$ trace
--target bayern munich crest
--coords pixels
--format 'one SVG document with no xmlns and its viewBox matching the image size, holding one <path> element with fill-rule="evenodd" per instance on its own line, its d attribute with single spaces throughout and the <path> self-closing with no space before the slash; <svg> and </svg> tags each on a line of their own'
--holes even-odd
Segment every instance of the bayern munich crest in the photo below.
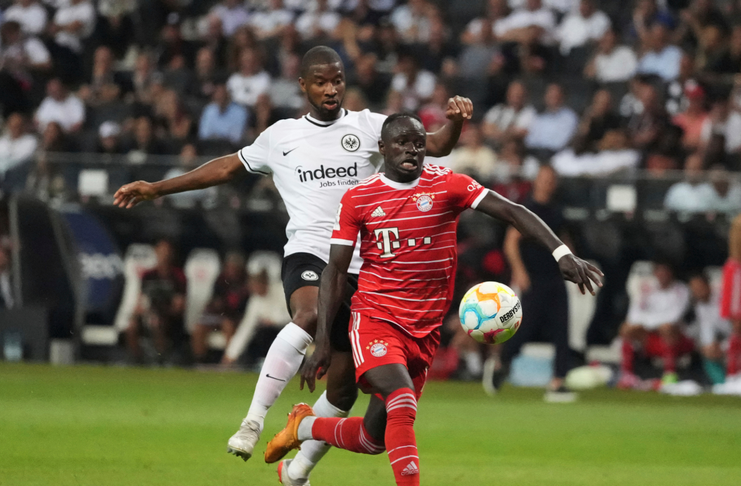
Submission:
<svg viewBox="0 0 741 486">
<path fill-rule="evenodd" d="M 422 194 L 416 194 L 412 197 L 415 202 L 416 200 L 416 205 L 419 210 L 423 212 L 426 212 L 432 209 L 433 206 L 434 194 L 420 193 Z"/>
<path fill-rule="evenodd" d="M 342 137 L 341 142 L 342 147 L 347 151 L 354 152 L 358 150 L 360 146 L 360 140 L 356 135 L 352 134 L 347 134 Z"/>
<path fill-rule="evenodd" d="M 386 355 L 388 351 L 387 344 L 384 340 L 375 340 L 371 342 L 366 347 L 372 356 L 378 358 L 382 357 Z"/>
</svg>

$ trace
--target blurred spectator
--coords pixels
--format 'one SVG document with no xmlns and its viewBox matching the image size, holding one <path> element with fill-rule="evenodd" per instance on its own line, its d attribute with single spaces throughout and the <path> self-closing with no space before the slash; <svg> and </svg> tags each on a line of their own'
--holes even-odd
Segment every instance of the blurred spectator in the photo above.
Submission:
<svg viewBox="0 0 741 486">
<path fill-rule="evenodd" d="M 408 0 L 407 4 L 401 5 L 396 7 L 391 15 L 390 20 L 403 42 L 410 44 L 417 43 L 424 43 L 429 40 L 430 30 L 430 16 L 435 7 L 426 0 Z"/>
<path fill-rule="evenodd" d="M 716 25 L 709 25 L 702 29 L 699 45 L 697 52 L 695 64 L 698 71 L 705 72 L 712 72 L 721 67 L 724 62 L 727 55 L 726 41 L 725 34 L 722 28 Z"/>
<path fill-rule="evenodd" d="M 78 91 L 79 98 L 89 106 L 96 106 L 105 100 L 106 96 L 102 93 L 112 85 L 118 88 L 117 94 L 131 88 L 121 74 L 114 71 L 113 66 L 114 59 L 112 50 L 105 46 L 100 46 L 95 51 L 93 61 L 93 66 L 91 76 L 83 86 Z"/>
<path fill-rule="evenodd" d="M 196 57 L 193 81 L 188 93 L 200 100 L 210 100 L 213 95 L 216 83 L 224 76 L 218 71 L 214 52 L 209 47 L 203 47 L 197 51 Z"/>
<path fill-rule="evenodd" d="M 480 126 L 475 123 L 469 122 L 461 135 L 460 142 L 452 151 L 450 155 L 450 166 L 455 172 L 467 174 L 480 181 L 489 181 L 492 177 L 494 171 L 497 164 L 497 154 L 489 147 L 483 144 L 484 141 Z"/>
<path fill-rule="evenodd" d="M 0 245 L 0 309 L 9 309 L 14 307 L 15 303 L 10 276 L 10 266 L 11 268 L 9 252 L 4 246 Z"/>
<path fill-rule="evenodd" d="M 560 46 L 560 51 L 562 55 L 567 56 L 574 47 L 587 47 L 590 43 L 595 42 L 602 38 L 604 34 L 609 28 L 611 24 L 609 17 L 603 12 L 597 9 L 595 0 L 580 0 L 579 9 L 568 14 L 564 18 L 561 22 L 556 32 L 556 37 Z"/>
<path fill-rule="evenodd" d="M 730 40 L 727 47 L 720 56 L 717 56 L 713 59 L 709 60 L 705 65 L 705 70 L 710 73 L 721 75 L 732 75 L 741 72 L 741 25 L 735 25 L 731 32 Z"/>
<path fill-rule="evenodd" d="M 421 107 L 418 113 L 426 130 L 429 132 L 433 132 L 441 128 L 447 122 L 446 113 L 449 98 L 449 93 L 447 87 L 442 83 L 437 82 L 430 102 Z"/>
<path fill-rule="evenodd" d="M 684 170 L 685 181 L 676 183 L 669 188 L 664 200 L 664 207 L 669 210 L 676 211 L 695 213 L 705 212 L 710 210 L 710 205 L 714 195 L 713 187 L 704 179 L 703 172 L 703 159 L 700 153 L 693 153 L 686 158 Z"/>
<path fill-rule="evenodd" d="M 208 350 L 207 337 L 212 331 L 217 330 L 221 331 L 226 340 L 227 349 L 244 313 L 249 293 L 248 291 L 244 256 L 237 252 L 229 252 L 225 257 L 221 273 L 214 282 L 212 298 L 207 304 L 203 314 L 193 331 L 191 338 L 192 351 L 196 362 L 205 362 Z"/>
<path fill-rule="evenodd" d="M 659 8 L 657 0 L 637 0 L 634 7 L 630 32 L 631 36 L 637 37 L 639 41 L 645 42 L 650 35 L 650 30 L 653 25 L 659 24 L 670 30 L 674 28 L 675 22 L 671 14 L 665 8 Z"/>
<path fill-rule="evenodd" d="M 99 126 L 98 133 L 98 137 L 95 149 L 95 152 L 99 154 L 115 155 L 124 153 L 120 138 L 121 134 L 121 128 L 119 124 L 113 121 L 106 121 Z"/>
<path fill-rule="evenodd" d="M 178 95 L 174 90 L 165 90 L 155 103 L 155 110 L 156 120 L 160 128 L 158 134 L 161 139 L 169 144 L 169 148 L 166 149 L 166 153 L 178 153 L 184 144 L 188 142 L 192 136 L 196 135 L 196 125 Z"/>
<path fill-rule="evenodd" d="M 97 2 L 99 15 L 96 25 L 96 36 L 101 44 L 109 46 L 117 59 L 123 58 L 127 53 L 137 35 L 137 27 L 134 20 L 139 1 L 135 0 L 100 0 Z"/>
<path fill-rule="evenodd" d="M 718 9 L 713 0 L 692 0 L 687 8 L 680 11 L 679 20 L 679 24 L 674 33 L 674 38 L 678 44 L 690 47 L 696 47 L 703 35 L 704 29 L 709 26 L 719 27 L 724 34 L 728 31 L 728 24 L 723 13 Z"/>
<path fill-rule="evenodd" d="M 529 128 L 537 114 L 535 108 L 527 102 L 527 89 L 521 81 L 515 80 L 510 83 L 507 89 L 505 102 L 496 105 L 486 112 L 483 121 L 483 131 L 488 141 L 496 146 L 500 145 L 509 138 L 523 139 L 528 133 Z"/>
<path fill-rule="evenodd" d="M 253 13 L 250 20 L 250 24 L 258 38 L 263 39 L 271 38 L 277 36 L 282 33 L 284 27 L 291 25 L 294 15 L 290 10 L 284 8 L 282 0 L 269 0 L 269 6 L 267 11 L 260 11 Z"/>
<path fill-rule="evenodd" d="M 159 240 L 155 246 L 157 261 L 156 267 L 144 273 L 141 279 L 141 292 L 134 312 L 126 332 L 127 347 L 134 361 L 141 361 L 143 355 L 139 340 L 144 335 L 151 336 L 160 361 L 165 360 L 177 341 L 182 338 L 186 288 L 186 278 L 182 270 L 174 264 L 175 252 L 173 244 L 166 240 Z"/>
<path fill-rule="evenodd" d="M 37 81 L 40 76 L 51 70 L 52 64 L 50 53 L 41 41 L 37 37 L 26 36 L 22 33 L 20 24 L 14 21 L 7 21 L 0 28 L 0 101 L 3 106 L 3 112 L 5 116 L 14 111 L 28 111 L 31 99 L 34 95 Z"/>
<path fill-rule="evenodd" d="M 227 140 L 234 145 L 238 145 L 245 133 L 247 125 L 248 113 L 246 108 L 231 101 L 225 85 L 220 83 L 215 86 L 212 102 L 207 105 L 204 109 L 199 124 L 199 129 L 198 136 L 200 140 L 212 140 L 216 139 Z"/>
<path fill-rule="evenodd" d="M 210 14 L 220 19 L 223 33 L 226 37 L 233 35 L 237 28 L 245 24 L 249 21 L 249 14 L 247 10 L 244 6 L 244 3 L 239 0 L 223 0 L 212 8 Z"/>
<path fill-rule="evenodd" d="M 52 53 L 62 70 L 59 75 L 65 75 L 69 81 L 76 81 L 80 79 L 83 49 L 83 42 L 92 34 L 95 27 L 96 19 L 95 8 L 91 0 L 69 0 L 69 2 L 63 3 L 56 11 L 49 29 L 50 34 L 54 36 L 54 40 Z"/>
<path fill-rule="evenodd" d="M 155 135 L 152 120 L 146 116 L 141 116 L 135 120 L 132 137 L 124 146 L 129 158 L 129 162 L 136 164 L 144 163 L 148 155 L 159 155 L 166 154 L 167 150 L 164 144 Z"/>
<path fill-rule="evenodd" d="M 737 153 L 741 148 L 741 115 L 736 111 L 731 109 L 729 101 L 727 96 L 723 95 L 715 98 L 712 102 L 709 115 L 703 125 L 700 138 L 702 147 L 707 150 L 713 138 L 718 138 L 723 141 L 723 146 L 726 153 L 729 154 Z"/>
<path fill-rule="evenodd" d="M 627 119 L 627 126 L 629 134 L 635 148 L 642 150 L 649 150 L 657 146 L 661 136 L 664 135 L 669 124 L 669 120 L 663 105 L 660 102 L 660 96 L 655 86 L 648 82 L 636 81 L 636 94 L 640 103 L 640 111 L 635 112 Z"/>
<path fill-rule="evenodd" d="M 430 30 L 429 39 L 423 44 L 419 54 L 422 60 L 421 65 L 422 69 L 435 73 L 439 73 L 440 77 L 452 77 L 456 75 L 457 69 L 456 59 L 458 54 L 458 49 L 455 43 L 450 42 L 450 32 L 438 10 L 434 8 L 429 17 Z"/>
<path fill-rule="evenodd" d="M 360 111 L 368 109 L 368 104 L 362 91 L 355 87 L 347 88 L 343 101 L 343 107 L 350 111 Z"/>
<path fill-rule="evenodd" d="M 556 354 L 552 379 L 549 385 L 547 399 L 553 398 L 552 393 L 566 400 L 575 399 L 564 387 L 563 382 L 569 367 L 568 316 L 566 285 L 550 252 L 530 239 L 525 238 L 511 226 L 505 236 L 504 251 L 512 270 L 512 285 L 520 296 L 522 304 L 529 312 L 523 315 L 523 324 L 514 336 L 502 346 L 499 367 L 490 361 L 485 368 L 494 374 L 484 373 L 484 389 L 491 392 L 499 388 L 508 374 L 512 361 L 519 353 L 523 345 L 528 342 L 545 338 L 554 345 Z M 532 193 L 524 205 L 542 219 L 557 235 L 565 237 L 565 224 L 561 210 L 554 198 L 558 184 L 558 177 L 550 166 L 542 166 L 533 184 Z"/>
<path fill-rule="evenodd" d="M 497 39 L 501 42 L 516 42 L 521 43 L 530 42 L 533 37 L 546 44 L 551 43 L 554 37 L 556 26 L 556 21 L 555 16 L 549 8 L 543 6 L 541 0 L 525 0 L 522 6 L 516 8 L 510 15 L 496 22 L 494 29 Z"/>
<path fill-rule="evenodd" d="M 35 120 L 40 132 L 44 131 L 48 123 L 53 122 L 57 122 L 65 132 L 76 132 L 81 128 L 85 118 L 85 107 L 81 100 L 68 92 L 67 87 L 63 84 L 59 78 L 53 78 L 47 84 L 47 96 L 42 102 L 35 114 Z"/>
<path fill-rule="evenodd" d="M 643 47 L 643 54 L 638 61 L 637 72 L 644 74 L 654 74 L 659 76 L 665 81 L 670 81 L 678 76 L 679 72 L 680 60 L 682 56 L 682 52 L 678 47 L 669 44 L 669 32 L 667 28 L 664 24 L 658 22 L 651 25 L 648 33 L 642 43 Z"/>
<path fill-rule="evenodd" d="M 239 71 L 231 75 L 227 82 L 227 88 L 233 101 L 252 108 L 261 94 L 268 92 L 270 87 L 271 79 L 269 75 L 262 67 L 262 63 L 258 51 L 254 49 L 246 49 L 240 54 Z"/>
<path fill-rule="evenodd" d="M 564 104 L 564 94 L 561 86 L 555 83 L 548 85 L 544 96 L 545 111 L 536 115 L 531 124 L 527 135 L 524 140 L 528 149 L 555 152 L 565 147 L 569 142 L 575 133 L 578 125 L 578 117 L 575 112 Z"/>
<path fill-rule="evenodd" d="M 584 112 L 577 131 L 577 137 L 586 150 L 595 151 L 599 143 L 608 131 L 620 128 L 622 124 L 621 119 L 617 113 L 613 110 L 612 96 L 608 90 L 602 89 L 595 92 L 591 103 Z"/>
<path fill-rule="evenodd" d="M 619 330 L 622 340 L 622 357 L 620 378 L 617 387 L 622 388 L 635 388 L 640 386 L 640 380 L 634 373 L 634 361 L 636 352 L 642 351 L 649 356 L 662 358 L 664 371 L 662 383 L 677 383 L 676 360 L 678 356 L 690 352 L 693 348 L 693 344 L 681 331 L 683 316 L 689 306 L 689 291 L 686 285 L 675 278 L 673 266 L 669 262 L 657 260 L 654 264 L 655 281 L 648 281 L 643 283 L 638 294 L 631 299 L 626 320 Z"/>
<path fill-rule="evenodd" d="M 225 351 L 222 362 L 226 364 L 234 364 L 246 350 L 249 364 L 255 364 L 258 359 L 265 356 L 270 345 L 277 334 L 291 319 L 287 311 L 284 293 L 280 283 L 277 258 L 261 253 L 251 257 L 247 266 L 249 291 L 250 295 L 244 316 L 230 344 Z"/>
<path fill-rule="evenodd" d="M 734 218 L 731 226 L 728 239 L 728 258 L 724 264 L 721 287 L 720 317 L 731 321 L 733 332 L 728 342 L 726 381 L 734 379 L 738 380 L 741 372 L 741 214 Z"/>
<path fill-rule="evenodd" d="M 402 95 L 404 109 L 414 111 L 431 98 L 436 84 L 436 78 L 434 74 L 428 71 L 420 69 L 418 60 L 414 54 L 410 52 L 403 52 L 399 56 L 396 73 L 392 79 L 391 85 L 392 89 Z"/>
<path fill-rule="evenodd" d="M 701 87 L 703 91 L 703 95 L 705 95 L 705 90 L 698 82 L 696 77 L 694 60 L 692 56 L 687 53 L 683 53 L 680 63 L 680 70 L 677 78 L 666 85 L 665 96 L 666 100 L 665 103 L 666 111 L 672 116 L 686 110 L 689 103 L 686 88 L 688 85 Z"/>
<path fill-rule="evenodd" d="M 628 81 L 635 73 L 637 66 L 637 59 L 633 50 L 625 45 L 618 45 L 619 39 L 615 28 L 608 28 L 599 41 L 597 45 L 597 50 L 591 61 L 586 65 L 584 75 L 589 79 L 595 79 L 601 83 L 611 83 Z"/>
<path fill-rule="evenodd" d="M 586 151 L 585 146 L 573 147 L 568 147 L 555 155 L 550 162 L 559 175 L 569 177 L 589 176 L 598 177 L 606 177 L 617 173 L 634 170 L 638 167 L 642 155 L 632 147 L 624 129 L 614 129 L 606 132 L 603 137 L 591 151 Z"/>
<path fill-rule="evenodd" d="M 373 53 L 365 53 L 356 60 L 354 72 L 348 73 L 348 85 L 356 86 L 361 90 L 370 104 L 375 107 L 380 107 L 384 102 L 391 84 L 391 77 L 385 73 L 380 73 L 377 69 L 377 56 Z M 291 85 L 295 87 L 296 83 L 292 80 Z"/>
<path fill-rule="evenodd" d="M 206 23 L 205 32 L 200 35 L 200 48 L 196 55 L 196 70 L 198 70 L 199 59 L 198 56 L 203 49 L 210 51 L 213 57 L 213 65 L 212 69 L 217 68 L 226 68 L 227 64 L 229 47 L 229 41 L 224 35 L 222 29 L 221 21 L 218 17 L 212 16 L 207 16 Z"/>
<path fill-rule="evenodd" d="M 179 208 L 193 208 L 198 201 L 203 205 L 213 202 L 216 198 L 218 194 L 218 187 L 213 186 L 208 188 L 189 191 L 168 195 L 167 198 L 174 207 Z M 184 174 L 198 167 L 199 161 L 196 145 L 188 143 L 183 146 L 178 159 L 178 166 L 170 169 L 163 176 L 164 180 L 173 178 Z"/>
<path fill-rule="evenodd" d="M 720 294 L 712 291 L 708 277 L 703 273 L 699 273 L 692 276 L 689 280 L 689 285 L 693 299 L 694 305 L 695 324 L 698 332 L 698 347 L 701 353 L 706 374 L 713 384 L 725 382 L 725 370 L 723 366 L 725 359 L 724 345 L 728 345 L 728 339 L 732 333 L 732 327 L 729 321 L 720 316 Z"/>
<path fill-rule="evenodd" d="M 160 32 L 160 37 L 156 45 L 156 51 L 157 64 L 160 69 L 168 68 L 172 70 L 187 66 L 188 67 L 192 66 L 198 46 L 193 42 L 184 38 L 182 31 L 182 19 L 180 15 L 174 11 L 167 15 L 166 22 Z"/>
<path fill-rule="evenodd" d="M 137 102 L 145 104 L 151 104 L 152 100 L 152 86 L 157 82 L 162 82 L 162 77 L 161 73 L 156 72 L 153 56 L 150 52 L 140 52 L 136 59 L 132 76 L 132 82 L 134 93 L 134 97 Z"/>
<path fill-rule="evenodd" d="M 705 104 L 705 93 L 703 87 L 693 80 L 690 80 L 685 83 L 684 92 L 688 101 L 686 109 L 676 115 L 672 119 L 672 123 L 683 129 L 682 145 L 685 150 L 690 151 L 695 151 L 700 147 L 702 131 L 708 116 Z"/>
<path fill-rule="evenodd" d="M 304 98 L 297 80 L 300 76 L 300 71 L 301 59 L 296 53 L 289 53 L 281 60 L 281 74 L 279 78 L 273 80 L 270 85 L 269 94 L 276 107 L 297 110 L 301 108 L 304 104 Z"/>
<path fill-rule="evenodd" d="M 734 215 L 741 212 L 741 186 L 721 164 L 716 164 L 710 167 L 709 175 L 712 192 L 712 196 L 708 204 L 710 211 L 732 214 Z"/>
<path fill-rule="evenodd" d="M 516 202 L 521 203 L 524 198 L 531 189 L 528 183 L 523 190 L 520 181 L 531 181 L 535 179 L 539 170 L 541 165 L 535 157 L 527 154 L 522 140 L 518 139 L 509 139 L 504 142 L 497 155 L 498 159 L 493 174 L 495 181 L 502 184 L 507 184 L 514 183 L 518 186 L 517 195 L 512 197 L 505 196 Z M 497 192 L 504 194 L 497 189 Z"/>
<path fill-rule="evenodd" d="M 9 8 L 3 12 L 3 21 L 6 22 L 14 21 L 19 23 L 24 33 L 29 35 L 36 36 L 43 34 L 46 26 L 48 17 L 46 9 L 37 0 L 15 0 Z"/>
<path fill-rule="evenodd" d="M 475 18 L 470 21 L 461 35 L 461 42 L 468 45 L 483 44 L 489 44 L 494 38 L 494 27 L 497 22 L 507 17 L 510 11 L 506 0 L 487 0 L 486 15 L 482 17 Z"/>
<path fill-rule="evenodd" d="M 254 139 L 268 127 L 279 120 L 278 115 L 274 109 L 271 98 L 266 92 L 258 96 L 257 101 L 251 113 L 252 115 L 249 120 L 250 132 L 250 138 Z"/>
<path fill-rule="evenodd" d="M 7 119 L 5 125 L 5 129 L 0 139 L 0 176 L 4 176 L 8 171 L 15 168 L 28 161 L 36 151 L 38 144 L 37 138 L 33 135 L 27 132 L 27 122 L 24 116 L 18 113 L 13 113 Z"/>
<path fill-rule="evenodd" d="M 304 40 L 315 40 L 328 39 L 333 33 L 340 23 L 341 18 L 339 14 L 331 10 L 327 4 L 327 0 L 314 0 L 308 9 L 296 19 L 295 24 L 296 29 Z"/>
</svg>

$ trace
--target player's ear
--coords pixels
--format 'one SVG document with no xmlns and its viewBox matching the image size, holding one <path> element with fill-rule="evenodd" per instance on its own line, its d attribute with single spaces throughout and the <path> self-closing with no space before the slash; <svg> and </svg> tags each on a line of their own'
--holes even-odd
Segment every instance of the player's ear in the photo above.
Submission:
<svg viewBox="0 0 741 486">
<path fill-rule="evenodd" d="M 385 146 L 383 140 L 379 139 L 378 141 L 378 145 L 379 151 L 381 155 L 385 155 Z"/>
<path fill-rule="evenodd" d="M 302 93 L 306 93 L 306 83 L 303 77 L 299 77 L 298 82 L 299 80 L 299 83 Z"/>
</svg>

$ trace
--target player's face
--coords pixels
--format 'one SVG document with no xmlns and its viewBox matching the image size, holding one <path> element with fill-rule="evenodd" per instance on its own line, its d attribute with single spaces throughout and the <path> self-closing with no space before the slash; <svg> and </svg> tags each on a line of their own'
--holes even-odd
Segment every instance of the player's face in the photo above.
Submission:
<svg viewBox="0 0 741 486">
<path fill-rule="evenodd" d="M 306 78 L 299 78 L 299 83 L 302 90 L 306 95 L 311 108 L 312 116 L 318 119 L 327 121 L 336 119 L 339 115 L 345 92 L 345 75 L 343 65 L 339 63 L 323 64 L 312 66 Z"/>
<path fill-rule="evenodd" d="M 400 118 L 391 125 L 387 127 L 387 131 L 382 141 L 379 142 L 379 150 L 384 157 L 386 177 L 397 182 L 408 182 L 419 178 L 423 169 L 423 164 L 426 151 L 426 133 L 422 123 L 412 118 Z"/>
</svg>

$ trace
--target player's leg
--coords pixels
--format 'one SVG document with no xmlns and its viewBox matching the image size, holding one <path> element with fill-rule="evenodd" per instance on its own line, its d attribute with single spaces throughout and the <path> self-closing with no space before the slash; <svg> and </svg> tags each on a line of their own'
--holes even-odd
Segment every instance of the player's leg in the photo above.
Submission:
<svg viewBox="0 0 741 486">
<path fill-rule="evenodd" d="M 665 324 L 659 327 L 658 332 L 662 348 L 663 374 L 662 381 L 665 383 L 673 383 L 677 381 L 676 366 L 676 360 L 680 351 L 680 340 L 681 336 L 678 326 L 671 324 Z"/>
<path fill-rule="evenodd" d="M 636 351 L 642 348 L 647 339 L 648 335 L 647 331 L 643 326 L 625 322 L 620 327 L 619 334 L 622 340 L 621 355 L 621 368 L 619 380 L 617 384 L 618 388 L 628 389 L 638 386 L 640 379 L 634 374 L 634 364 Z"/>
<path fill-rule="evenodd" d="M 202 322 L 198 322 L 194 328 L 191 337 L 191 347 L 195 361 L 198 362 L 203 362 L 208 352 L 207 341 L 208 334 L 213 330 L 213 326 L 211 326 Z"/>
<path fill-rule="evenodd" d="M 126 341 L 128 350 L 132 358 L 136 360 L 141 359 L 142 353 L 139 341 L 143 325 L 141 316 L 135 313 L 129 321 L 129 325 L 126 329 Z"/>
<path fill-rule="evenodd" d="M 568 298 L 564 281 L 560 279 L 554 280 L 549 286 L 547 305 L 551 311 L 548 313 L 549 319 L 544 322 L 544 329 L 550 337 L 551 342 L 555 348 L 555 355 L 553 377 L 549 384 L 545 399 L 550 402 L 570 402 L 576 399 L 576 394 L 566 389 L 564 381 L 569 368 L 569 360 L 570 352 L 568 328 Z"/>
<path fill-rule="evenodd" d="M 729 339 L 727 355 L 727 359 L 726 380 L 730 379 L 734 379 L 740 376 L 741 370 L 741 320 L 735 319 L 732 321 L 733 331 Z"/>
</svg>

